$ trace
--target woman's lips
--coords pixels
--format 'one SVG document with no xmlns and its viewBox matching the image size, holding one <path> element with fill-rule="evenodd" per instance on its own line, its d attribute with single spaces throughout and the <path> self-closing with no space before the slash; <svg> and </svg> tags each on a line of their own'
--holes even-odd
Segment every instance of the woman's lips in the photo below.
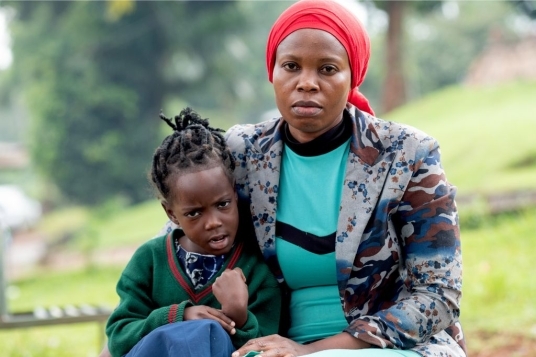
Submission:
<svg viewBox="0 0 536 357">
<path fill-rule="evenodd" d="M 321 107 L 313 106 L 292 106 L 292 111 L 295 115 L 300 116 L 305 116 L 307 117 L 314 116 L 320 113 L 322 109 Z"/>
<path fill-rule="evenodd" d="M 294 102 L 292 105 L 292 109 L 293 113 L 297 116 L 301 116 L 308 117 L 317 115 L 322 109 L 321 105 L 314 101 L 310 101 L 301 100 Z"/>
</svg>

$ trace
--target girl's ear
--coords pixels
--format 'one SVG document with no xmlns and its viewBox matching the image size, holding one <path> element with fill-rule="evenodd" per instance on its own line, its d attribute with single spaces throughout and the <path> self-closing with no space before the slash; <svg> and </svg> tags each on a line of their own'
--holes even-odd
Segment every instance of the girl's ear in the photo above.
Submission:
<svg viewBox="0 0 536 357">
<path fill-rule="evenodd" d="M 178 226 L 180 226 L 178 221 L 172 209 L 165 203 L 161 203 L 162 208 L 163 208 L 166 213 L 166 214 L 171 221 Z"/>
</svg>

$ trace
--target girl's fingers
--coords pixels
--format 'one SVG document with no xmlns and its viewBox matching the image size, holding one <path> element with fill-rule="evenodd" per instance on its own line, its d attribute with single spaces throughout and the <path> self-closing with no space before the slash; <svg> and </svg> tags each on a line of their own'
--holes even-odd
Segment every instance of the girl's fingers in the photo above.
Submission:
<svg viewBox="0 0 536 357">
<path fill-rule="evenodd" d="M 231 335 L 232 335 L 236 333 L 236 329 L 234 328 L 235 324 L 236 323 L 227 316 L 220 311 L 216 309 L 211 309 L 207 311 L 211 315 L 211 319 L 215 320 L 217 322 Z"/>
<path fill-rule="evenodd" d="M 246 282 L 246 278 L 241 268 L 237 267 L 232 270 L 234 270 L 238 272 L 239 272 L 240 276 L 245 284 Z"/>
</svg>

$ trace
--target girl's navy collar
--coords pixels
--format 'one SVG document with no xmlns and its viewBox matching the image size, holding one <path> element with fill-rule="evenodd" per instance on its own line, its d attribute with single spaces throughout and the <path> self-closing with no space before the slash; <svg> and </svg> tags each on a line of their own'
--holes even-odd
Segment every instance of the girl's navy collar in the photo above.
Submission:
<svg viewBox="0 0 536 357">
<path fill-rule="evenodd" d="M 212 255 L 206 255 L 187 251 L 181 246 L 178 238 L 183 235 L 174 235 L 173 240 L 175 248 L 175 253 L 181 266 L 190 280 L 195 290 L 202 289 L 222 267 L 228 255 L 227 254 L 218 256 Z"/>
</svg>

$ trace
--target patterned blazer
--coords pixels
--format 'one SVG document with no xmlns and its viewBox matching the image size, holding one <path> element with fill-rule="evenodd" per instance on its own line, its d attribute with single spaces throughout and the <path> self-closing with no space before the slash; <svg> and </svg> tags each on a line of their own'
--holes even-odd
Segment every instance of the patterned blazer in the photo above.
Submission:
<svg viewBox="0 0 536 357">
<path fill-rule="evenodd" d="M 379 119 L 362 112 L 349 105 L 347 109 L 353 122 L 353 132 L 343 185 L 336 237 L 336 264 L 338 284 L 342 306 L 349 325 L 345 331 L 360 339 L 382 348 L 411 349 L 425 356 L 466 356 L 463 334 L 458 321 L 462 279 L 462 265 L 457 211 L 454 199 L 456 188 L 448 183 L 440 163 L 440 149 L 435 139 L 412 127 Z M 226 139 L 236 162 L 235 177 L 240 198 L 248 201 L 258 243 L 267 262 L 277 271 L 277 259 L 275 253 L 275 231 L 279 178 L 283 144 L 281 133 L 281 118 L 255 124 L 235 125 L 226 132 Z"/>
</svg>

